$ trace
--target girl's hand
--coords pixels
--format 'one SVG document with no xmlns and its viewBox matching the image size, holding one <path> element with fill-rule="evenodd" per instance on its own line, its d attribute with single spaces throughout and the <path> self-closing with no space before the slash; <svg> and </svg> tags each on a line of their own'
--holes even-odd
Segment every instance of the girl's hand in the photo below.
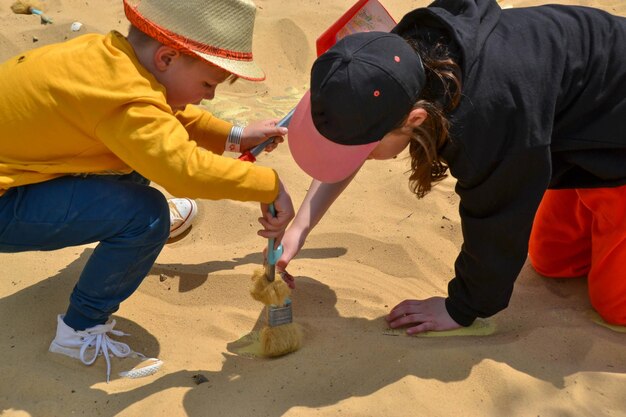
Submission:
<svg viewBox="0 0 626 417">
<path fill-rule="evenodd" d="M 282 238 L 281 243 L 283 247 L 283 253 L 276 263 L 276 270 L 291 289 L 295 289 L 295 281 L 293 276 L 288 273 L 286 269 L 289 263 L 299 252 L 305 242 L 307 235 L 303 230 L 297 228 L 292 224 L 286 231 Z"/>
<path fill-rule="evenodd" d="M 243 129 L 240 145 L 240 149 L 242 152 L 251 149 L 257 145 L 262 143 L 270 138 L 274 138 L 273 142 L 267 145 L 264 150 L 267 152 L 273 151 L 278 145 L 284 141 L 283 136 L 287 134 L 288 130 L 286 127 L 279 127 L 275 125 L 281 120 L 279 119 L 268 119 L 251 123 Z"/>
<path fill-rule="evenodd" d="M 445 306 L 445 299 L 442 297 L 432 297 L 424 300 L 405 300 L 394 307 L 386 318 L 388 323 L 391 328 L 395 328 L 409 326 L 406 331 L 409 335 L 417 334 L 428 331 L 439 331 L 456 329 L 462 327 L 450 317 Z"/>
<path fill-rule="evenodd" d="M 288 286 L 291 289 L 295 289 L 295 280 L 293 276 L 286 271 L 278 271 L 279 274 L 283 280 Z"/>
</svg>

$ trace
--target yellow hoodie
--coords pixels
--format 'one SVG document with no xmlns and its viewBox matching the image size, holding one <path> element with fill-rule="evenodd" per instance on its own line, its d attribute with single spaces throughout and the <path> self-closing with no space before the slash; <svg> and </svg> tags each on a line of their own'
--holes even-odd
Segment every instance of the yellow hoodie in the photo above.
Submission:
<svg viewBox="0 0 626 417">
<path fill-rule="evenodd" d="M 0 196 L 11 187 L 46 181 L 63 175 L 126 173 L 134 170 L 162 186 L 173 195 L 195 198 L 272 202 L 278 194 L 278 176 L 272 169 L 221 156 L 226 139 L 232 125 L 193 105 L 188 105 L 184 111 L 173 112 L 167 103 L 164 88 L 138 61 L 131 46 L 121 34 L 112 32 L 106 35 L 88 34 L 63 43 L 47 46 L 17 55 L 0 65 Z"/>
</svg>

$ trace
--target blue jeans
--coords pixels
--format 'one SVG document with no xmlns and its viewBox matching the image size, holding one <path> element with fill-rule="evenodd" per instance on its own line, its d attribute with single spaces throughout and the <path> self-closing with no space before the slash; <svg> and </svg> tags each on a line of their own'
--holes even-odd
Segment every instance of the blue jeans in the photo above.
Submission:
<svg viewBox="0 0 626 417">
<path fill-rule="evenodd" d="M 147 185 L 149 181 L 135 173 L 127 175 L 90 176 L 84 177 L 67 176 L 44 182 L 12 188 L 0 197 L 0 252 L 9 253 L 27 251 L 46 251 L 95 242 L 99 242 L 86 264 L 70 297 L 69 306 L 64 319 L 65 323 L 76 330 L 83 330 L 105 322 L 119 307 L 120 303 L 135 291 L 149 271 L 168 238 L 170 223 L 168 203 L 162 193 Z"/>
</svg>

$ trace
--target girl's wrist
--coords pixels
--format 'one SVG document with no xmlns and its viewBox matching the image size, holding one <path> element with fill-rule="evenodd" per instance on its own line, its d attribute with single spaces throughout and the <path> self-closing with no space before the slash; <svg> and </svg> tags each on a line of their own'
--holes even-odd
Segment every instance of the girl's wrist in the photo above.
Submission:
<svg viewBox="0 0 626 417">
<path fill-rule="evenodd" d="M 296 216 L 289 228 L 298 233 L 298 235 L 303 236 L 301 237 L 306 238 L 310 232 L 311 228 L 307 221 L 304 221 Z"/>
</svg>

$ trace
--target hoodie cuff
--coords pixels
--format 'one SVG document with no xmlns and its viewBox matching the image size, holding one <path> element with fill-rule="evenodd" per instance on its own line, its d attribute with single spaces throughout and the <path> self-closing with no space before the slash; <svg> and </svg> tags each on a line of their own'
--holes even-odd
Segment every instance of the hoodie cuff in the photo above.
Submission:
<svg viewBox="0 0 626 417">
<path fill-rule="evenodd" d="M 445 306 L 448 313 L 454 321 L 461 325 L 466 327 L 471 325 L 477 317 L 476 316 L 468 315 L 462 312 L 454 306 L 449 296 L 445 301 Z"/>
</svg>

